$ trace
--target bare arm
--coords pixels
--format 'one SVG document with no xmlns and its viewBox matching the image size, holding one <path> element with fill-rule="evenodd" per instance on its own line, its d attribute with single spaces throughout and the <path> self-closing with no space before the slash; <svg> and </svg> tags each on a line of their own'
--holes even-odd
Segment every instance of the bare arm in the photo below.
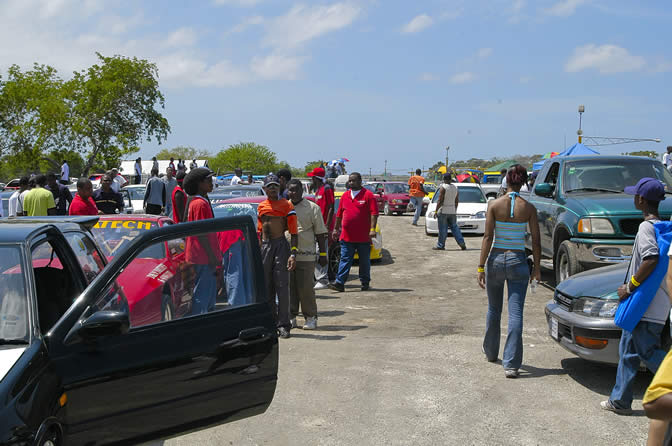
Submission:
<svg viewBox="0 0 672 446">
<path fill-rule="evenodd" d="M 490 252 L 494 237 L 495 217 L 493 206 L 488 209 L 486 220 L 485 231 L 482 243 L 478 273 L 478 283 L 481 288 L 485 289 L 485 276 L 484 267 Z"/>
<path fill-rule="evenodd" d="M 540 233 L 536 208 L 530 204 L 532 210 L 530 218 L 528 224 L 530 231 L 532 239 L 532 246 L 534 266 L 534 278 L 539 281 L 540 279 L 540 260 L 541 256 Z"/>
<path fill-rule="evenodd" d="M 664 420 L 668 421 L 672 420 L 672 393 L 668 393 L 651 402 L 643 405 L 645 411 L 648 418 L 659 420 Z"/>
</svg>

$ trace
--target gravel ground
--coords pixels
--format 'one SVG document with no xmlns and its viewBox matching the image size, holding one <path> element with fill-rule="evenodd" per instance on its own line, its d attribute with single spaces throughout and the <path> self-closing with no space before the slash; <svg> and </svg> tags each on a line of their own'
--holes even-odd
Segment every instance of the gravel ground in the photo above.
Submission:
<svg viewBox="0 0 672 446">
<path fill-rule="evenodd" d="M 467 237 L 468 250 L 462 253 L 451 238 L 444 253 L 430 250 L 437 239 L 425 235 L 422 218 L 417 228 L 410 225 L 410 216 L 380 218 L 386 257 L 372 268 L 372 291 L 360 292 L 358 281 L 347 282 L 345 294 L 327 290 L 318 292 L 319 325 L 317 331 L 292 330 L 292 339 L 280 340 L 279 382 L 273 402 L 266 414 L 169 440 L 168 445 L 355 445 L 463 444 L 510 445 L 645 445 L 648 422 L 641 408 L 641 398 L 652 375 L 640 372 L 635 389 L 634 416 L 624 417 L 602 411 L 598 403 L 607 397 L 615 380 L 615 368 L 582 361 L 555 344 L 549 336 L 544 314 L 545 303 L 552 298 L 552 290 L 542 287 L 526 298 L 524 319 L 524 362 L 519 380 L 505 379 L 501 363 L 488 363 L 481 352 L 487 302 L 485 292 L 479 288 L 475 277 L 482 237 Z M 353 268 L 351 279 L 356 279 L 357 268 Z M 506 310 L 502 326 L 506 329 Z"/>
</svg>

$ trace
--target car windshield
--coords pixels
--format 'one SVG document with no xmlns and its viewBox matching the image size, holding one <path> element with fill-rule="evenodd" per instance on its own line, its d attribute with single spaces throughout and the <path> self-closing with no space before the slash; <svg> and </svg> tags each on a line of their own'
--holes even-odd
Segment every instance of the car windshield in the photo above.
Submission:
<svg viewBox="0 0 672 446">
<path fill-rule="evenodd" d="M 132 241 L 143 232 L 158 227 L 157 222 L 145 220 L 106 219 L 98 222 L 92 227 L 92 233 L 108 258 L 114 257 L 126 247 Z M 164 247 L 162 243 L 154 243 L 142 252 L 139 256 L 141 258 L 161 259 L 165 257 Z"/>
<path fill-rule="evenodd" d="M 21 258 L 21 249 L 17 246 L 5 246 L 0 246 L 0 344 L 27 343 L 29 334 L 28 325 L 28 306 L 27 293 L 25 285 L 25 273 Z"/>
<path fill-rule="evenodd" d="M 641 178 L 648 177 L 656 178 L 664 183 L 666 192 L 672 192 L 672 175 L 663 166 L 660 162 L 653 160 L 629 158 L 631 159 L 603 160 L 595 159 L 567 162 L 564 167 L 563 186 L 564 192 L 579 191 L 589 191 L 622 192 L 626 186 L 634 186 Z"/>
<path fill-rule="evenodd" d="M 229 186 L 224 186 L 216 189 L 215 193 L 218 195 L 228 195 L 234 197 L 247 197 L 260 196 L 264 195 L 263 189 L 260 187 L 251 187 Z"/>
<path fill-rule="evenodd" d="M 213 208 L 215 218 L 225 217 L 244 216 L 246 215 L 251 217 L 256 228 L 257 220 L 257 211 L 258 203 L 227 203 L 223 204 L 214 205 Z"/>
<path fill-rule="evenodd" d="M 144 187 L 136 187 L 132 188 L 128 188 L 125 190 L 128 190 L 131 198 L 131 200 L 144 200 L 144 197 L 146 188 Z"/>
<path fill-rule="evenodd" d="M 477 187 L 458 187 L 458 197 L 460 203 L 486 203 L 487 201 L 481 189 Z"/>
<path fill-rule="evenodd" d="M 428 193 L 436 192 L 437 190 L 437 186 L 434 184 L 427 184 L 427 183 L 423 185 L 424 190 Z"/>
<path fill-rule="evenodd" d="M 407 184 L 399 183 L 385 183 L 384 185 L 384 189 L 385 193 L 408 193 L 409 191 L 409 187 Z"/>
</svg>

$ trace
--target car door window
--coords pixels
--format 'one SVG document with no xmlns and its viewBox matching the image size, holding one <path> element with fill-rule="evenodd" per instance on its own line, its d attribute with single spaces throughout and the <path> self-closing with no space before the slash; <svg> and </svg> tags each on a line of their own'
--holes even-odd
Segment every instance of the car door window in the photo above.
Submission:
<svg viewBox="0 0 672 446">
<path fill-rule="evenodd" d="M 13 340 L 28 340 L 28 295 L 26 291 L 24 269 L 21 250 L 18 246 L 1 246 L 0 252 L 0 339 Z"/>
<path fill-rule="evenodd" d="M 84 273 L 87 283 L 90 283 L 101 271 L 105 265 L 93 241 L 87 236 L 81 233 L 66 233 L 65 236 L 77 259 Z"/>
<path fill-rule="evenodd" d="M 549 184 L 554 187 L 557 185 L 558 176 L 559 168 L 559 163 L 553 163 L 553 164 L 549 169 L 548 173 L 545 178 L 544 182 Z"/>
<path fill-rule="evenodd" d="M 242 229 L 219 232 L 211 232 L 200 236 L 178 237 L 148 245 L 126 265 L 115 281 L 95 304 L 95 310 L 110 309 L 128 311 L 132 328 L 184 318 L 215 311 L 225 311 L 233 307 L 256 303 L 260 299 L 255 282 L 252 260 L 251 244 Z M 163 253 L 159 258 L 157 252 Z"/>
</svg>

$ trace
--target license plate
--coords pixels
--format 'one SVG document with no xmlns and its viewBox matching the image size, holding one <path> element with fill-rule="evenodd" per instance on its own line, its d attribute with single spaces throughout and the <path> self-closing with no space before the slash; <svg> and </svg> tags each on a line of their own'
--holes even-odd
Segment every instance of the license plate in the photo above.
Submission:
<svg viewBox="0 0 672 446">
<path fill-rule="evenodd" d="M 552 338 L 556 340 L 556 342 L 559 338 L 558 331 L 558 323 L 557 319 L 551 317 L 550 322 L 550 326 L 551 334 Z"/>
</svg>

